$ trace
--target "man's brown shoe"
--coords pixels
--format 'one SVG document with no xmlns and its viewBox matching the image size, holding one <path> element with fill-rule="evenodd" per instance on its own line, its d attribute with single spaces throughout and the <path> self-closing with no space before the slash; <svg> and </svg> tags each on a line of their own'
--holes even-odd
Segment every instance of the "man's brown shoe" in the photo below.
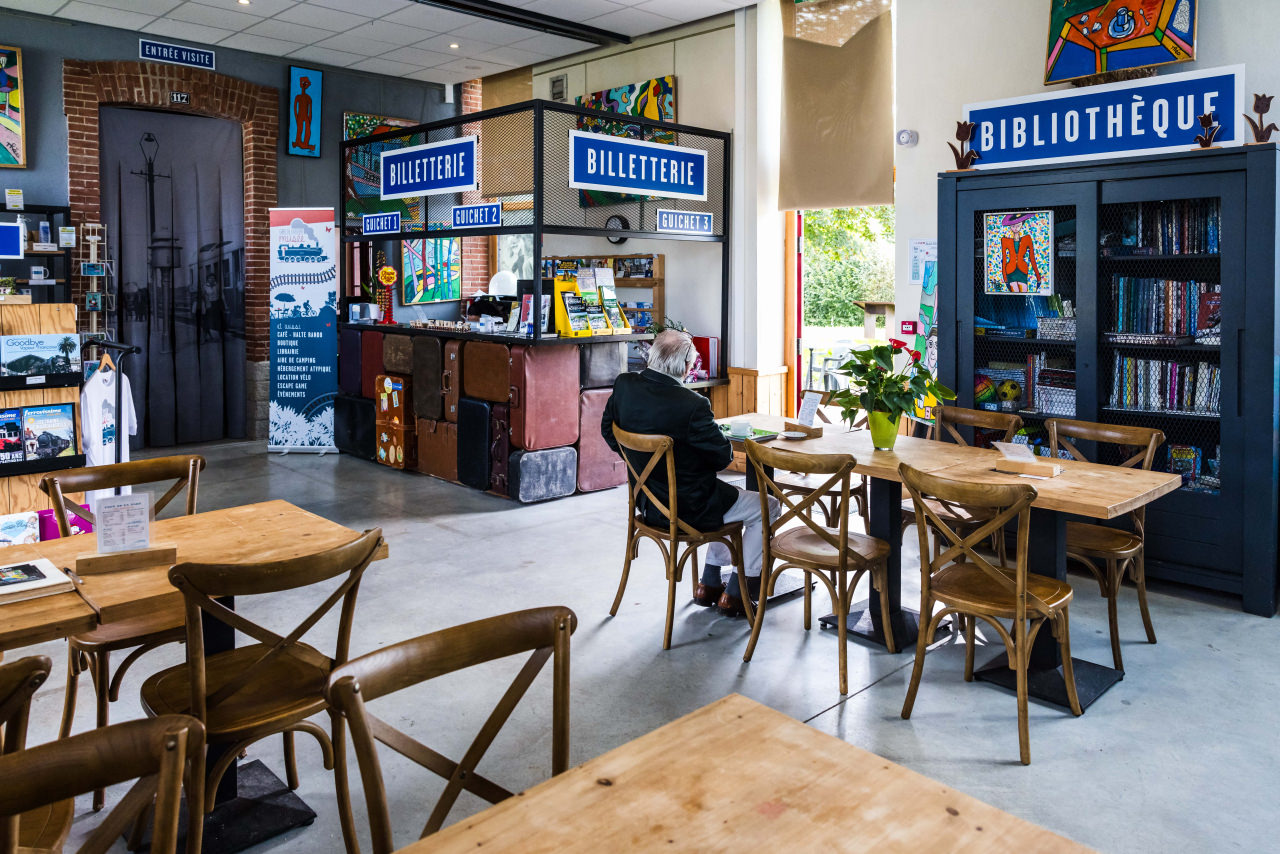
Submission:
<svg viewBox="0 0 1280 854">
<path fill-rule="evenodd" d="M 714 607 L 724 592 L 724 586 L 711 586 L 700 583 L 696 585 L 693 601 L 695 604 L 704 607 Z"/>
<path fill-rule="evenodd" d="M 726 592 L 720 596 L 717 606 L 720 612 L 727 617 L 735 618 L 746 615 L 742 600 L 738 597 L 732 596 Z"/>
</svg>

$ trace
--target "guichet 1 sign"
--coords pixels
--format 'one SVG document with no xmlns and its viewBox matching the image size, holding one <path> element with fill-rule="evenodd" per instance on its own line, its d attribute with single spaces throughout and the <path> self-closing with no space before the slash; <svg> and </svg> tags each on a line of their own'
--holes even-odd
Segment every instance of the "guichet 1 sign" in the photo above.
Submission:
<svg viewBox="0 0 1280 854">
<path fill-rule="evenodd" d="M 1218 145 L 1237 145 L 1243 140 L 1244 66 L 1233 66 L 1142 79 L 1063 92 L 966 105 L 965 118 L 976 125 L 970 145 L 980 156 L 973 166 L 978 169 L 1182 151 L 1197 147 L 1196 136 L 1204 132 L 1198 117 L 1210 113 L 1221 126 L 1214 143 Z"/>
<path fill-rule="evenodd" d="M 707 154 L 703 150 L 586 132 L 570 130 L 570 187 L 659 197 L 703 200 L 707 199 Z"/>
<path fill-rule="evenodd" d="M 401 232 L 401 217 L 399 212 L 391 212 L 389 213 L 366 214 L 362 215 L 362 235 L 397 234 Z"/>
<path fill-rule="evenodd" d="M 693 212 L 663 209 L 657 209 L 656 214 L 656 231 L 660 232 L 693 235 L 713 235 L 713 215 L 708 212 Z"/>
<path fill-rule="evenodd" d="M 477 137 L 473 135 L 439 142 L 385 151 L 380 155 L 380 197 L 384 200 L 477 190 Z"/>
</svg>

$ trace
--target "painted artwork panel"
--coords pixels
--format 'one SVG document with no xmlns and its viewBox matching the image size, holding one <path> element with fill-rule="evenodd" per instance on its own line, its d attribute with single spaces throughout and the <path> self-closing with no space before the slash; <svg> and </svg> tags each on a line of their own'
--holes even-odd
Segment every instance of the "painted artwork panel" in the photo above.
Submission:
<svg viewBox="0 0 1280 854">
<path fill-rule="evenodd" d="M 360 146 L 345 149 L 344 225 L 347 234 L 360 234 L 363 214 L 400 212 L 403 230 L 420 230 L 426 227 L 426 197 L 385 200 L 380 199 L 380 156 L 383 150 L 396 149 L 425 142 L 425 136 L 419 134 L 393 138 Z M 344 141 L 412 126 L 421 123 L 413 120 L 361 113 L 343 112 Z"/>
<path fill-rule="evenodd" d="M 402 302 L 405 306 L 451 300 L 461 299 L 461 238 L 441 239 L 407 240 L 402 242 Z"/>
<path fill-rule="evenodd" d="M 0 167 L 26 168 L 25 135 L 26 126 L 25 115 L 24 80 L 21 48 L 0 46 Z"/>
<path fill-rule="evenodd" d="M 998 295 L 1052 295 L 1053 288 L 1053 211 L 1042 211 L 1007 213 L 993 213 L 984 215 L 984 293 Z"/>
<path fill-rule="evenodd" d="M 576 105 L 606 112 L 664 121 L 676 121 L 675 76 L 666 76 L 616 87 L 577 97 Z M 595 118 L 579 117 L 577 124 L 579 130 L 672 145 L 676 143 L 676 132 L 645 128 L 622 118 Z M 593 190 L 579 190 L 581 207 L 594 207 L 641 200 L 640 196 Z"/>
<path fill-rule="evenodd" d="M 322 117 L 323 73 L 317 70 L 290 66 L 288 117 L 289 128 L 286 140 L 286 152 L 298 156 L 319 157 Z"/>
<path fill-rule="evenodd" d="M 1142 68 L 1195 59 L 1198 0 L 1052 0 L 1045 75 L 1046 85 L 1103 73 Z"/>
</svg>

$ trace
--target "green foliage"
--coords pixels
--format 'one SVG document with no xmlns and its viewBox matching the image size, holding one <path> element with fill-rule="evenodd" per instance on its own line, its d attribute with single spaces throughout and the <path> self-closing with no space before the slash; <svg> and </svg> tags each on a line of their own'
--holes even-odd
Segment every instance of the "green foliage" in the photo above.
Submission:
<svg viewBox="0 0 1280 854">
<path fill-rule="evenodd" d="M 850 358 L 836 373 L 849 377 L 849 388 L 832 393 L 831 403 L 841 408 L 841 419 L 852 426 L 859 410 L 886 412 L 894 421 L 904 413 L 913 411 L 915 401 L 931 394 L 939 400 L 955 400 L 956 393 L 940 383 L 920 361 L 921 353 L 909 348 L 900 340 L 890 338 L 890 343 L 853 351 Z M 910 354 L 910 360 L 902 370 L 894 372 L 894 357 L 904 352 Z"/>
<path fill-rule="evenodd" d="M 894 206 L 878 206 L 857 208 L 804 211 L 804 324 L 808 326 L 862 326 L 863 310 L 852 304 L 854 300 L 893 300 L 894 294 Z"/>
</svg>

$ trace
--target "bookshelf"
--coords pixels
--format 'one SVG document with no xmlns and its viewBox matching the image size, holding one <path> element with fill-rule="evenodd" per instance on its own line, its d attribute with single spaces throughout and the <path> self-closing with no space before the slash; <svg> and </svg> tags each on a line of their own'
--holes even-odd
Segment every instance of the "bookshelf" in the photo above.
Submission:
<svg viewBox="0 0 1280 854">
<path fill-rule="evenodd" d="M 71 292 L 72 248 L 59 248 L 52 251 L 34 251 L 32 239 L 38 239 L 39 224 L 43 221 L 50 223 L 50 238 L 55 245 L 58 241 L 58 228 L 71 225 L 69 207 L 26 204 L 21 211 L 0 210 L 0 219 L 13 223 L 21 214 L 27 221 L 28 235 L 24 259 L 0 260 L 0 276 L 13 277 L 19 292 L 29 294 L 31 303 L 60 303 L 69 301 Z M 53 284 L 31 284 L 30 274 L 32 266 L 46 266 L 49 270 L 49 279 Z"/>
<path fill-rule="evenodd" d="M 638 254 L 566 256 L 546 257 L 543 262 L 553 265 L 561 261 L 577 261 L 586 266 L 608 266 L 614 270 L 614 286 L 617 291 L 632 291 L 626 294 L 619 293 L 619 303 L 650 302 L 653 308 L 644 309 L 628 305 L 621 306 L 629 322 L 635 327 L 637 315 L 648 313 L 656 322 L 665 318 L 665 255 L 660 253 L 640 253 Z M 650 270 L 652 275 L 644 276 L 630 275 L 631 272 Z M 649 299 L 638 299 L 635 291 L 649 292 Z"/>
<path fill-rule="evenodd" d="M 1150 506 L 1147 518 L 1147 575 L 1240 595 L 1245 610 L 1270 616 L 1276 612 L 1278 421 L 1275 312 L 1278 161 L 1277 147 L 1271 144 L 1156 157 L 946 174 L 940 177 L 939 361 L 943 380 L 957 389 L 959 406 L 975 406 L 1006 378 L 1023 387 L 1019 408 L 1029 442 L 1036 443 L 1046 416 L 1160 428 L 1166 436 L 1154 468 L 1183 473 L 1184 487 Z M 1054 297 L 986 294 L 985 229 L 990 213 L 1024 214 L 1051 210 Z M 1075 309 L 1075 321 L 1054 320 L 1068 301 Z M 1050 327 L 1073 338 L 1049 341 L 1041 337 Z"/>
</svg>

